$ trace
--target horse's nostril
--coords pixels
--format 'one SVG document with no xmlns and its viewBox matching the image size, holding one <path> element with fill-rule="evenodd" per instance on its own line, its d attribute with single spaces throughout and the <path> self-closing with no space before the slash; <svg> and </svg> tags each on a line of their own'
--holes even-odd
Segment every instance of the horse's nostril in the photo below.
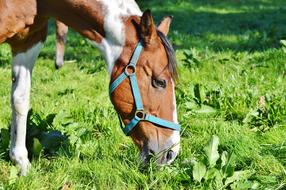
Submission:
<svg viewBox="0 0 286 190">
<path fill-rule="evenodd" d="M 153 150 L 149 150 L 149 152 L 147 156 L 146 155 L 146 160 L 145 161 L 149 163 L 151 159 L 155 156 L 155 152 Z"/>
<path fill-rule="evenodd" d="M 148 154 L 146 157 L 145 163 L 149 163 L 153 156 L 154 155 Z"/>
<path fill-rule="evenodd" d="M 175 153 L 173 152 L 175 151 L 169 150 L 167 153 L 166 158 L 168 161 L 172 159 L 173 158 Z"/>
<path fill-rule="evenodd" d="M 149 150 L 149 154 L 151 155 L 155 155 L 155 152 L 153 150 Z"/>
</svg>

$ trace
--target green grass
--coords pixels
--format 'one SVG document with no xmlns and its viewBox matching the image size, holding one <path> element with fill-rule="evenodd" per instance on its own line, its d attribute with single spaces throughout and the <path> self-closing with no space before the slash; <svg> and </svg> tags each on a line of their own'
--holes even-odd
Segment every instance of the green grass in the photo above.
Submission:
<svg viewBox="0 0 286 190">
<path fill-rule="evenodd" d="M 161 1 L 138 1 L 143 9 L 151 8 L 157 22 L 165 15 L 173 15 L 174 19 L 170 36 L 176 50 L 180 74 L 180 79 L 176 89 L 179 120 L 183 126 L 181 151 L 179 156 L 171 166 L 159 168 L 153 165 L 143 169 L 138 160 L 138 151 L 129 138 L 124 136 L 119 127 L 116 115 L 108 96 L 108 88 L 109 78 L 100 54 L 77 34 L 70 32 L 67 45 L 66 60 L 71 60 L 60 71 L 54 70 L 54 38 L 53 27 L 50 27 L 48 39 L 34 70 L 32 96 L 31 104 L 34 114 L 38 114 L 44 122 L 47 115 L 56 114 L 52 124 L 48 126 L 48 130 L 58 130 L 67 135 L 69 140 L 66 147 L 62 148 L 51 156 L 41 153 L 33 158 L 31 171 L 27 177 L 14 178 L 15 169 L 7 157 L 7 151 L 0 155 L 0 189 L 60 189 L 64 186 L 75 189 L 219 189 L 216 180 L 209 182 L 204 179 L 200 182 L 195 181 L 192 174 L 194 161 L 204 161 L 204 147 L 214 133 L 220 138 L 219 153 L 226 151 L 233 154 L 231 164 L 236 171 L 251 171 L 252 175 L 241 182 L 258 183 L 258 189 L 286 189 L 286 79 L 286 54 L 282 49 L 279 41 L 286 38 L 286 2 L 282 0 L 191 0 L 173 0 Z M 3 131 L 8 128 L 11 119 L 10 100 L 11 56 L 7 45 L 1 45 L 0 50 L 0 127 Z M 265 98 L 265 106 L 258 101 Z M 248 189 L 240 185 L 236 189 Z M 236 188 L 232 186 L 225 189 Z"/>
</svg>

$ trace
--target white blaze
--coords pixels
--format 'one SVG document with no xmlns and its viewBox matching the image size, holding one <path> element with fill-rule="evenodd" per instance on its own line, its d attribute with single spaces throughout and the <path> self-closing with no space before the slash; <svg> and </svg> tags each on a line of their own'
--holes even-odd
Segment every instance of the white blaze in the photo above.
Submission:
<svg viewBox="0 0 286 190">
<path fill-rule="evenodd" d="M 179 153 L 180 145 L 180 132 L 175 130 L 174 129 L 173 133 L 167 141 L 166 146 L 165 144 L 165 149 L 170 149 L 177 155 Z M 171 82 L 172 83 L 173 95 L 173 121 L 174 123 L 178 123 L 177 114 L 175 91 L 175 87 L 173 79 Z M 174 157 L 166 163 L 169 164 L 174 160 L 176 156 Z"/>
</svg>

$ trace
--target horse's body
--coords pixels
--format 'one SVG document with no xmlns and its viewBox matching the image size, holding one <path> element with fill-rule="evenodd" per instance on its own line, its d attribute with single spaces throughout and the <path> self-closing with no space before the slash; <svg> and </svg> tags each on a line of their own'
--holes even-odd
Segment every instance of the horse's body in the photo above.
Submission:
<svg viewBox="0 0 286 190">
<path fill-rule="evenodd" d="M 172 79 L 173 73 L 168 68 L 168 51 L 165 51 L 162 41 L 158 36 L 150 12 L 143 15 L 134 0 L 111 0 L 107 1 L 101 0 L 31 0 L 0 0 L 0 42 L 6 42 L 11 45 L 13 56 L 12 65 L 12 92 L 11 96 L 12 112 L 11 137 L 10 157 L 20 167 L 22 176 L 27 173 L 29 166 L 25 144 L 26 138 L 26 125 L 31 84 L 31 77 L 34 64 L 47 34 L 47 22 L 49 17 L 54 17 L 72 28 L 90 40 L 103 54 L 112 80 L 122 73 L 140 39 L 144 42 L 144 49 L 136 67 L 136 74 L 139 78 L 138 83 L 145 111 L 153 115 L 177 123 L 176 106 L 174 95 L 174 83 Z M 172 151 L 159 157 L 159 163 L 169 163 L 174 160 L 179 150 L 179 132 L 166 128 L 162 128 L 149 122 L 142 121 L 129 133 L 136 145 L 140 148 L 142 158 L 146 159 L 151 152 L 157 154 L 167 149 Z M 117 111 L 126 125 L 135 113 L 134 103 L 130 85 L 128 81 L 123 81 L 117 90 L 110 96 Z M 157 29 L 167 35 L 171 19 L 166 17 Z M 163 76 L 162 80 L 157 80 L 157 76 Z"/>
</svg>

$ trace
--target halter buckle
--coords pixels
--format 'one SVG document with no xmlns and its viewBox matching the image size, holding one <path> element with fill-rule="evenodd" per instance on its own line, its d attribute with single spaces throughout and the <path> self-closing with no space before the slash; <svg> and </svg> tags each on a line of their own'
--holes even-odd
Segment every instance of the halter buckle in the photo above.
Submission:
<svg viewBox="0 0 286 190">
<path fill-rule="evenodd" d="M 136 117 L 140 120 L 145 120 L 146 117 L 146 113 L 142 110 L 137 110 L 135 113 L 135 117 Z"/>
<path fill-rule="evenodd" d="M 126 66 L 124 72 L 127 76 L 130 76 L 135 74 L 136 72 L 136 66 L 132 64 L 130 64 Z"/>
</svg>

